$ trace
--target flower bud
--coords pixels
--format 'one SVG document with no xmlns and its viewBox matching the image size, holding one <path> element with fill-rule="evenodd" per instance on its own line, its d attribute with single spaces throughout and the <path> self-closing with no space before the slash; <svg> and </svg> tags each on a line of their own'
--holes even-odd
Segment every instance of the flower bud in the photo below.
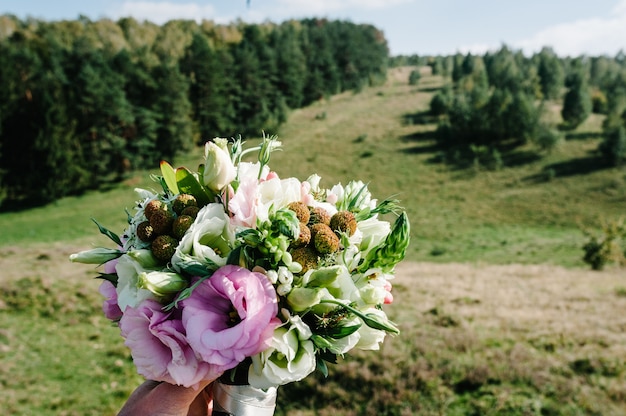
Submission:
<svg viewBox="0 0 626 416">
<path fill-rule="evenodd" d="M 139 249 L 135 250 L 130 250 L 127 254 L 144 268 L 154 268 L 160 265 L 159 260 L 153 255 L 151 250 L 147 249 Z"/>
<path fill-rule="evenodd" d="M 100 265 L 117 258 L 121 256 L 124 253 L 121 251 L 116 249 L 100 248 L 96 248 L 91 250 L 82 251 L 78 253 L 71 254 L 69 258 L 71 262 L 75 262 L 87 264 L 96 264 Z"/>
<path fill-rule="evenodd" d="M 342 266 L 330 266 L 317 269 L 312 272 L 306 284 L 307 287 L 327 287 L 334 283 L 341 274 L 344 269 Z"/>
<path fill-rule="evenodd" d="M 204 185 L 216 192 L 220 191 L 236 178 L 236 169 L 230 157 L 230 154 L 227 148 L 225 139 L 214 139 L 214 142 L 207 142 L 205 146 L 205 164 L 203 176 Z"/>
<path fill-rule="evenodd" d="M 400 332 L 396 325 L 385 317 L 371 312 L 361 315 L 360 317 L 367 326 L 371 328 L 381 330 L 390 333 L 398 335 Z"/>
<path fill-rule="evenodd" d="M 302 312 L 320 303 L 321 299 L 325 296 L 330 297 L 327 289 L 323 288 L 307 288 L 297 287 L 292 289 L 287 297 L 287 301 L 289 305 L 294 312 Z"/>
<path fill-rule="evenodd" d="M 143 272 L 138 275 L 138 287 L 148 290 L 158 297 L 166 297 L 169 295 L 175 294 L 183 289 L 187 286 L 187 282 L 183 277 L 176 273 L 170 272 L 162 272 L 155 271 L 151 272 Z"/>
<path fill-rule="evenodd" d="M 264 166 L 268 164 L 270 159 L 271 152 L 281 147 L 281 142 L 277 140 L 276 136 L 272 136 L 268 138 L 264 138 L 259 150 L 258 159 L 260 163 Z"/>
</svg>

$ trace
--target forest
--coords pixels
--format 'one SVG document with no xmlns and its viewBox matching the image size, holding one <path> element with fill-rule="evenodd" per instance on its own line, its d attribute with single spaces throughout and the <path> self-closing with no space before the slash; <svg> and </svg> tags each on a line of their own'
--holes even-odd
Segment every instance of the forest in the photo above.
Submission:
<svg viewBox="0 0 626 416">
<path fill-rule="evenodd" d="M 0 204 L 12 209 L 43 204 L 123 179 L 130 171 L 154 166 L 162 159 L 169 159 L 215 137 L 260 136 L 263 131 L 271 133 L 287 118 L 288 111 L 346 90 L 359 90 L 385 81 L 388 50 L 384 36 L 374 26 L 316 19 L 255 25 L 239 22 L 228 25 L 217 25 L 212 22 L 172 21 L 161 26 L 128 18 L 117 21 L 80 19 L 73 21 L 48 22 L 35 20 L 22 21 L 12 16 L 0 16 Z"/>
<path fill-rule="evenodd" d="M 445 162 L 462 167 L 479 165 L 492 169 L 499 169 L 506 165 L 516 149 L 531 142 L 538 149 L 533 158 L 552 150 L 563 140 L 575 138 L 575 130 L 593 113 L 603 115 L 602 140 L 597 150 L 605 166 L 620 166 L 626 158 L 626 57 L 621 51 L 616 57 L 600 56 L 558 57 L 549 46 L 529 57 L 504 45 L 499 50 L 482 55 L 462 54 L 432 57 L 406 56 L 390 58 L 391 66 L 406 65 L 429 66 L 435 75 L 441 75 L 449 79 L 449 83 L 435 94 L 430 103 L 430 112 L 414 115 L 419 120 L 438 123 L 436 139 L 442 151 L 440 156 Z M 560 116 L 557 120 L 549 114 L 553 108 L 560 108 Z M 419 71 L 413 71 L 409 81 L 419 82 Z"/>
<path fill-rule="evenodd" d="M 263 132 L 275 133 L 291 111 L 345 91 L 360 92 L 364 87 L 381 85 L 385 81 L 388 67 L 415 66 L 408 82 L 418 84 L 422 67 L 449 81 L 431 98 L 430 111 L 407 115 L 415 123 L 437 123 L 438 159 L 456 167 L 481 166 L 496 170 L 521 160 L 515 150 L 529 143 L 536 145 L 536 153 L 525 158 L 539 157 L 574 135 L 573 131 L 594 112 L 605 116 L 598 152 L 607 166 L 618 166 L 626 159 L 626 55 L 559 57 L 548 46 L 530 56 L 506 47 L 480 55 L 458 53 L 450 56 L 390 56 L 384 34 L 372 25 L 317 19 L 258 24 L 200 22 L 176 20 L 161 25 L 125 18 L 118 21 L 80 19 L 72 21 L 48 22 L 0 15 L 0 177 L 0 207 L 5 210 L 26 208 L 118 182 L 134 170 L 146 168 L 188 151 L 215 137 L 259 137 Z M 561 117 L 556 122 L 546 109 L 559 107 Z"/>
</svg>

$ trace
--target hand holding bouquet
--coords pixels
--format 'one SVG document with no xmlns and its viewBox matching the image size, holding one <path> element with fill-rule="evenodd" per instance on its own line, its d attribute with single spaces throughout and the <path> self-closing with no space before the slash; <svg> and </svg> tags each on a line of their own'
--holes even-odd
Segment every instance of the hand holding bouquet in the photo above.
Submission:
<svg viewBox="0 0 626 416">
<path fill-rule="evenodd" d="M 217 138 L 205 145 L 205 160 L 196 172 L 183 167 L 175 168 L 162 161 L 160 176 L 155 176 L 161 191 L 137 190 L 139 199 L 133 212 L 128 213 L 128 227 L 120 237 L 98 223 L 99 230 L 113 240 L 118 248 L 98 248 L 71 255 L 72 261 L 105 265 L 100 291 L 105 297 L 103 308 L 106 317 L 117 323 L 139 373 L 148 379 L 189 387 L 223 374 L 215 398 L 230 401 L 230 413 L 239 414 L 231 407 L 246 406 L 246 397 L 268 404 L 263 394 L 273 395 L 278 386 L 302 379 L 317 369 L 327 374 L 326 362 L 333 362 L 354 348 L 377 350 L 387 334 L 399 334 L 397 327 L 387 317 L 382 306 L 392 302 L 391 285 L 395 265 L 403 259 L 409 242 L 409 221 L 395 200 L 376 201 L 360 180 L 326 189 L 320 186 L 320 176 L 312 175 L 304 182 L 294 178 L 281 179 L 268 165 L 271 153 L 281 146 L 275 137 L 265 137 L 259 146 L 245 150 L 243 142 Z M 380 218 L 382 214 L 398 214 L 393 224 Z M 250 151 L 258 154 L 256 162 L 242 161 Z M 273 412 L 273 400 L 269 400 L 269 414 Z"/>
</svg>

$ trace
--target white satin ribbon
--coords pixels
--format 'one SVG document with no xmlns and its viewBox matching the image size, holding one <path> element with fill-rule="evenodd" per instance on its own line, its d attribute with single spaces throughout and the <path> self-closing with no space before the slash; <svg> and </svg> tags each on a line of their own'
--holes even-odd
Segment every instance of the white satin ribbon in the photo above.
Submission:
<svg viewBox="0 0 626 416">
<path fill-rule="evenodd" d="M 225 412 L 234 416 L 273 416 L 275 408 L 277 388 L 273 387 L 267 390 L 258 389 L 248 385 L 229 385 L 218 382 L 214 382 L 213 391 L 213 401 L 214 409 Z"/>
</svg>

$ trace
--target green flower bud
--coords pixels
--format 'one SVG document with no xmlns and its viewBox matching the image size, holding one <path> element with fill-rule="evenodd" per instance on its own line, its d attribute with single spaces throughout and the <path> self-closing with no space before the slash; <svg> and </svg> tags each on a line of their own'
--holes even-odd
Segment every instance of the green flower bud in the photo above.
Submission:
<svg viewBox="0 0 626 416">
<path fill-rule="evenodd" d="M 124 253 L 121 251 L 116 249 L 100 248 L 95 248 L 95 249 L 83 251 L 76 253 L 70 255 L 69 259 L 71 262 L 75 262 L 87 264 L 96 264 L 100 265 L 117 258 L 121 256 Z"/>
<path fill-rule="evenodd" d="M 340 266 L 332 266 L 328 267 L 324 267 L 316 270 L 312 272 L 306 285 L 306 286 L 310 288 L 321 287 L 327 287 L 336 281 L 337 277 L 339 277 L 344 269 Z"/>
<path fill-rule="evenodd" d="M 137 249 L 135 250 L 130 250 L 127 254 L 138 263 L 143 267 L 148 269 L 151 268 L 155 268 L 160 265 L 159 260 L 153 255 L 151 250 L 147 249 Z"/>
<path fill-rule="evenodd" d="M 172 272 L 153 271 L 151 272 L 143 272 L 138 275 L 138 287 L 148 290 L 158 297 L 162 298 L 176 293 L 187 287 L 187 282 L 183 277 L 176 273 Z"/>
<path fill-rule="evenodd" d="M 371 268 L 377 267 L 381 268 L 384 272 L 391 272 L 397 263 L 404 259 L 410 240 L 410 226 L 408 218 L 404 211 L 396 220 L 390 233 L 382 244 L 369 252 L 365 260 L 359 267 L 359 271 L 363 272 Z"/>
<path fill-rule="evenodd" d="M 362 314 L 360 317 L 366 325 L 374 329 L 385 331 L 389 333 L 397 335 L 400 331 L 395 324 L 391 321 L 383 317 L 373 313 Z"/>
<path fill-rule="evenodd" d="M 287 297 L 287 302 L 294 312 L 302 312 L 320 303 L 321 299 L 325 296 L 330 296 L 325 288 L 308 288 L 294 287 Z"/>
<path fill-rule="evenodd" d="M 277 136 L 272 136 L 270 137 L 264 137 L 264 138 L 259 150 L 258 159 L 262 166 L 266 166 L 269 162 L 271 153 L 275 150 L 279 149 L 281 145 L 281 142 L 277 140 Z"/>
</svg>

